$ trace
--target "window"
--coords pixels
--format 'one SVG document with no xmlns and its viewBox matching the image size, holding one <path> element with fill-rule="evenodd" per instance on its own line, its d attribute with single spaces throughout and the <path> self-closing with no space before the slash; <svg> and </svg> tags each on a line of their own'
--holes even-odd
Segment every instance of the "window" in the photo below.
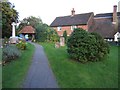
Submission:
<svg viewBox="0 0 120 90">
<path fill-rule="evenodd" d="M 71 30 L 73 30 L 78 27 L 74 25 L 72 27 L 71 25 Z"/>
<path fill-rule="evenodd" d="M 58 29 L 56 30 L 61 31 L 62 27 L 61 28 L 60 26 L 56 28 Z"/>
</svg>

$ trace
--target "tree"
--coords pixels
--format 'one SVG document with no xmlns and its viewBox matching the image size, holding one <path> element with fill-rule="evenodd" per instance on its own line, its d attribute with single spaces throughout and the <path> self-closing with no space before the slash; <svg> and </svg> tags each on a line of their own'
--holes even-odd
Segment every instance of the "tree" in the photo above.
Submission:
<svg viewBox="0 0 120 90">
<path fill-rule="evenodd" d="M 2 14 L 2 37 L 4 38 L 5 37 L 9 38 L 11 36 L 12 30 L 12 25 L 11 27 L 12 22 L 18 22 L 18 14 L 17 10 L 14 9 L 15 6 L 9 2 L 8 1 L 6 2 L 0 2 L 0 6 L 3 8 L 1 8 Z"/>
<path fill-rule="evenodd" d="M 50 27 L 48 27 L 47 30 L 47 42 L 58 42 L 59 41 L 59 37 L 56 31 Z"/>
<path fill-rule="evenodd" d="M 46 28 L 45 29 L 46 26 L 42 24 L 37 24 L 35 28 L 36 30 L 36 32 L 35 39 L 40 42 L 41 41 L 42 42 L 46 41 L 47 37 Z"/>
<path fill-rule="evenodd" d="M 35 37 L 37 41 L 44 42 L 57 42 L 59 39 L 59 37 L 56 31 L 50 27 L 46 24 L 38 24 L 36 27 L 36 33 Z"/>
<path fill-rule="evenodd" d="M 24 26 L 29 25 L 30 25 L 35 28 L 38 24 L 43 24 L 43 23 L 40 17 L 39 17 L 29 16 L 31 17 L 24 18 L 19 25 L 18 30 L 21 30 Z"/>
<path fill-rule="evenodd" d="M 56 32 L 54 31 L 56 30 L 54 30 L 46 24 L 41 21 L 43 20 L 39 17 L 29 16 L 31 17 L 24 18 L 21 22 L 19 26 L 18 31 L 22 29 L 24 26 L 29 25 L 30 25 L 35 28 L 36 32 L 35 37 L 36 40 L 41 42 L 45 42 L 45 41 L 49 42 L 51 42 L 49 41 L 54 42 L 58 40 L 58 36 Z"/>
</svg>

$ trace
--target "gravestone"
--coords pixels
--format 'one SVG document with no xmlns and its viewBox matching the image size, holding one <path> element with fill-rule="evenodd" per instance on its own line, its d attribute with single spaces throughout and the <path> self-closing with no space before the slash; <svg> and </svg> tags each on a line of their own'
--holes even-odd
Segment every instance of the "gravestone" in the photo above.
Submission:
<svg viewBox="0 0 120 90">
<path fill-rule="evenodd" d="M 59 48 L 60 47 L 60 43 L 58 42 L 55 43 L 55 48 Z"/>
<path fill-rule="evenodd" d="M 60 46 L 65 46 L 65 41 L 64 37 L 60 37 Z"/>
</svg>

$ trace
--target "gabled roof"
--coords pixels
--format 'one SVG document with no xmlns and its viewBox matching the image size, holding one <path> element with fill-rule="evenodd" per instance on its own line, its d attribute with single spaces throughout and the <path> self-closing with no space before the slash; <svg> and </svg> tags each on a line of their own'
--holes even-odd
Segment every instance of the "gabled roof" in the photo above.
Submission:
<svg viewBox="0 0 120 90">
<path fill-rule="evenodd" d="M 27 34 L 25 33 L 29 34 L 31 33 L 31 34 L 35 33 L 35 29 L 31 26 L 27 26 L 23 27 L 22 31 L 21 29 L 19 33 L 22 33 Z"/>
<path fill-rule="evenodd" d="M 93 13 L 92 11 L 91 13 L 77 14 L 73 16 L 69 15 L 70 16 L 56 17 L 56 18 L 51 24 L 50 26 L 53 26 L 51 27 L 56 26 L 63 26 L 76 25 L 86 25 L 90 17 Z"/>
<path fill-rule="evenodd" d="M 108 13 L 98 14 L 96 15 L 94 20 L 95 24 L 93 29 L 89 29 L 89 32 L 95 32 L 99 33 L 102 37 L 107 38 L 114 38 L 114 35 L 118 32 L 120 32 L 120 12 L 117 12 L 118 20 L 118 30 L 115 30 L 114 27 L 113 22 L 112 24 L 113 18 L 112 20 L 113 14 L 114 13 Z M 98 18 L 100 19 L 95 19 Z"/>
<path fill-rule="evenodd" d="M 114 35 L 117 31 L 114 30 L 114 25 L 112 23 L 112 19 L 110 18 L 102 18 L 100 19 L 94 19 L 95 22 L 94 29 L 90 29 L 89 32 L 96 32 L 100 34 L 103 38 L 114 38 Z"/>
<path fill-rule="evenodd" d="M 112 18 L 113 14 L 114 13 L 100 13 L 102 14 L 97 14 L 94 16 L 95 18 L 104 17 L 108 17 Z M 117 12 L 117 16 L 120 16 L 120 12 Z"/>
<path fill-rule="evenodd" d="M 120 32 L 120 16 L 118 19 L 118 32 Z"/>
</svg>

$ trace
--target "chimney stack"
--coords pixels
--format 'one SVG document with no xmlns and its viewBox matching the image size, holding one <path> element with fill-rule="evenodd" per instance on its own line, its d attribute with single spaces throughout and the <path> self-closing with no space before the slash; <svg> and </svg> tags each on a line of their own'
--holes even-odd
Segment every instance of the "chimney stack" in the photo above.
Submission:
<svg viewBox="0 0 120 90">
<path fill-rule="evenodd" d="M 113 21 L 114 23 L 117 22 L 117 5 L 114 5 L 113 8 Z"/>
<path fill-rule="evenodd" d="M 71 16 L 74 16 L 75 14 L 75 12 L 74 7 L 71 11 Z"/>
</svg>

